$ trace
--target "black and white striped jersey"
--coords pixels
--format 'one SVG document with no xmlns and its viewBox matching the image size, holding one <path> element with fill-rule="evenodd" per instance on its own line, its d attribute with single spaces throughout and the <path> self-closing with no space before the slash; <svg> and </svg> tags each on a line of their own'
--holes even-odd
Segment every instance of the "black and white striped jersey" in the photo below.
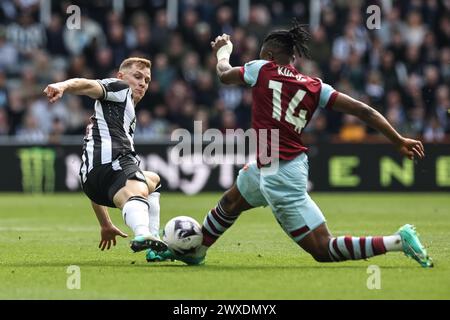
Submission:
<svg viewBox="0 0 450 320">
<path fill-rule="evenodd" d="M 133 140 L 136 122 L 134 102 L 132 98 L 132 92 L 128 84 L 119 79 L 113 78 L 98 80 L 103 90 L 103 97 L 95 101 L 95 113 L 90 117 L 91 122 L 87 127 L 84 141 L 82 157 L 82 165 L 80 171 L 83 181 L 85 181 L 87 175 L 94 167 L 105 164 L 111 163 L 121 155 L 130 154 L 134 154 L 134 142 Z"/>
</svg>

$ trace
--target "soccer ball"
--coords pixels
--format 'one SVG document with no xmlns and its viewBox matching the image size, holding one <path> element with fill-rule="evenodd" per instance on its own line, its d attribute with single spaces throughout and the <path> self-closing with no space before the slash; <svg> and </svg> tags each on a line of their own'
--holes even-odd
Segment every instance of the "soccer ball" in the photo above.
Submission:
<svg viewBox="0 0 450 320">
<path fill-rule="evenodd" d="M 170 250 L 179 255 L 186 255 L 195 253 L 196 249 L 201 245 L 203 239 L 203 235 L 201 231 L 201 227 L 199 223 L 194 219 L 190 217 L 186 216 L 179 216 L 168 221 L 164 228 L 163 233 L 163 240 L 168 246 Z"/>
</svg>

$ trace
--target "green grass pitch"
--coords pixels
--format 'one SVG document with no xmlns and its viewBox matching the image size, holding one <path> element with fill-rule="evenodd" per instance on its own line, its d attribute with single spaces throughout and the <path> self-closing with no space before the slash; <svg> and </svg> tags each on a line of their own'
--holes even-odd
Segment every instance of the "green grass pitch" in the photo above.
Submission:
<svg viewBox="0 0 450 320">
<path fill-rule="evenodd" d="M 143 253 L 132 253 L 128 247 L 128 239 L 119 239 L 117 246 L 109 251 L 102 252 L 98 249 L 99 231 L 96 219 L 86 198 L 81 194 L 37 195 L 0 194 L 0 299 L 238 299 L 450 299 L 450 196 L 446 194 L 397 194 L 313 193 L 312 196 L 322 210 L 334 235 L 384 235 L 392 233 L 405 223 L 414 223 L 435 262 L 435 269 L 424 269 L 401 253 L 390 253 L 365 261 L 319 264 L 304 252 L 285 235 L 268 209 L 255 209 L 242 215 L 209 252 L 205 266 L 190 267 L 178 262 L 147 264 Z M 172 217 L 179 215 L 189 215 L 201 222 L 206 212 L 218 201 L 220 194 L 203 194 L 192 196 L 165 193 L 161 197 L 162 225 Z M 80 267 L 81 289 L 67 289 L 68 269 L 71 264 Z M 367 282 L 372 273 L 367 273 L 370 265 L 377 265 L 380 269 L 381 289 L 368 289 Z M 130 230 L 124 225 L 119 210 L 110 210 L 112 221 L 130 235 Z"/>
</svg>

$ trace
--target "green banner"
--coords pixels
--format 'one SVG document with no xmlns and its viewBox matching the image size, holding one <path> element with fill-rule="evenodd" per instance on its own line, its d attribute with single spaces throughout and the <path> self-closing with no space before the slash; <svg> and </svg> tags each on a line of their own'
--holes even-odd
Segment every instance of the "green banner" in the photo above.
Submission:
<svg viewBox="0 0 450 320">
<path fill-rule="evenodd" d="M 55 153 L 54 149 L 35 147 L 25 148 L 18 149 L 18 156 L 20 160 L 20 164 L 22 176 L 22 188 L 24 192 L 31 193 L 51 193 L 55 191 Z"/>
</svg>

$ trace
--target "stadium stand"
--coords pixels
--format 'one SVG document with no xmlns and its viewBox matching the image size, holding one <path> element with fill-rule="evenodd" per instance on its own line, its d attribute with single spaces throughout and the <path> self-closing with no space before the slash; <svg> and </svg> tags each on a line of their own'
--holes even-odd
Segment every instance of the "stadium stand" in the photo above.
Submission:
<svg viewBox="0 0 450 320">
<path fill-rule="evenodd" d="M 301 59 L 295 63 L 306 74 L 320 77 L 338 90 L 363 100 L 381 111 L 401 133 L 430 142 L 450 143 L 450 1 L 401 0 L 397 1 L 209 1 L 179 0 L 175 14 L 165 1 L 150 0 L 118 1 L 99 0 L 81 1 L 44 1 L 47 7 L 39 0 L 1 0 L 0 10 L 0 139 L 36 143 L 59 143 L 61 136 L 82 135 L 91 113 L 92 103 L 86 98 L 66 95 L 62 101 L 50 106 L 41 93 L 46 84 L 72 77 L 103 78 L 113 76 L 118 63 L 131 54 L 152 59 L 152 80 L 149 91 L 137 108 L 137 140 L 150 141 L 166 138 L 177 127 L 193 130 L 193 120 L 203 120 L 203 128 L 249 128 L 251 97 L 249 89 L 220 86 L 215 75 L 215 58 L 211 53 L 210 42 L 217 34 L 230 33 L 235 46 L 231 61 L 236 66 L 258 57 L 260 44 L 267 31 L 288 25 L 293 15 L 311 25 L 311 60 Z M 378 141 L 379 136 L 352 118 L 329 112 L 317 113 L 305 133 L 305 140 L 345 142 Z M 370 30 L 366 25 L 368 14 L 365 9 L 372 4 L 382 7 L 381 28 Z M 66 10 L 73 3 L 81 8 L 81 29 L 69 29 L 66 23 L 70 15 Z"/>
</svg>

